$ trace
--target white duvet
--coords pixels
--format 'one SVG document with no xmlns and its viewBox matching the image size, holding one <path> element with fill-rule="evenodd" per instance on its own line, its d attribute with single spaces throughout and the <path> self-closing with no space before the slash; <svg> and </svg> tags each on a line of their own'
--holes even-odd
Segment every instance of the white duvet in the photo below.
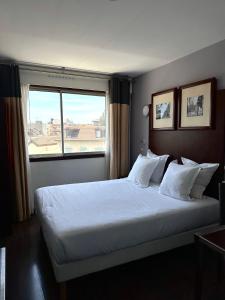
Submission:
<svg viewBox="0 0 225 300">
<path fill-rule="evenodd" d="M 162 195 L 158 193 L 158 187 L 141 188 L 126 179 L 97 182 L 65 185 L 46 187 L 38 189 L 35 194 L 35 199 L 36 207 L 50 252 L 58 264 L 62 264 L 112 252 L 121 249 L 158 239 L 217 222 L 219 218 L 219 202 L 215 199 L 207 197 L 203 200 L 187 201 L 182 201 Z"/>
</svg>

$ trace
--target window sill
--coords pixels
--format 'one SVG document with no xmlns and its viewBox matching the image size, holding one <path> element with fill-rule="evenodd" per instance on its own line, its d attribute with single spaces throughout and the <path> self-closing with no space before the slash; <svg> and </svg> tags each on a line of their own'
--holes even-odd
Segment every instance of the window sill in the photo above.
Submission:
<svg viewBox="0 0 225 300">
<path fill-rule="evenodd" d="M 30 162 L 34 162 L 49 161 L 66 160 L 80 159 L 95 158 L 105 157 L 105 152 L 96 152 L 92 153 L 88 152 L 90 153 L 82 153 L 70 154 L 66 154 L 63 156 L 33 156 L 35 157 L 30 156 L 29 159 Z"/>
</svg>

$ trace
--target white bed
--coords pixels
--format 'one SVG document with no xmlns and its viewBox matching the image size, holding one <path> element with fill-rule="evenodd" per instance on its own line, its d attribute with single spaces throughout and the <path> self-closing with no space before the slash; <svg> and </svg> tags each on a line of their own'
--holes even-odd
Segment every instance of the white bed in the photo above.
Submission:
<svg viewBox="0 0 225 300">
<path fill-rule="evenodd" d="M 41 222 L 43 232 L 52 262 L 57 282 L 61 282 L 113 266 L 186 244 L 191 242 L 195 231 L 207 226 L 218 223 L 219 217 L 219 200 L 207 197 L 202 200 L 188 201 L 183 201 L 158 194 L 158 186 L 151 186 L 147 188 L 141 188 L 126 179 L 116 180 L 56 186 L 41 188 L 36 191 L 35 200 L 37 213 Z"/>
</svg>

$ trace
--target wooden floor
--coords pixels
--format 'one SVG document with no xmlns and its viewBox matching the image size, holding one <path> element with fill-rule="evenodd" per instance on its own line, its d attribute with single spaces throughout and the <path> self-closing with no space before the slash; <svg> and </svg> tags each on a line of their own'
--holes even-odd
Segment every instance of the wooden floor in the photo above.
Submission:
<svg viewBox="0 0 225 300">
<path fill-rule="evenodd" d="M 68 298 L 78 300 L 141 300 L 194 300 L 195 270 L 195 252 L 193 246 L 187 246 L 124 265 L 83 277 L 69 282 L 68 285 Z M 37 221 L 34 217 L 31 221 L 16 226 L 13 235 L 6 241 L 7 251 L 7 284 L 6 288 L 7 296 L 6 300 L 58 300 L 58 287 L 55 281 L 48 255 L 46 248 L 40 233 L 40 228 Z M 206 251 L 205 258 L 204 294 L 202 299 L 215 300 L 225 299 L 225 281 L 218 282 L 216 267 L 216 257 L 211 253 Z"/>
</svg>

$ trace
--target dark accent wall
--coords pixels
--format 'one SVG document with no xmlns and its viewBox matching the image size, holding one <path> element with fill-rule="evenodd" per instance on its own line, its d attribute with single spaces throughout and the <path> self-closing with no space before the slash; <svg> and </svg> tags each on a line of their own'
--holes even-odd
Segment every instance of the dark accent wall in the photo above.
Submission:
<svg viewBox="0 0 225 300">
<path fill-rule="evenodd" d="M 146 150 L 148 146 L 149 120 L 142 115 L 142 109 L 144 105 L 151 103 L 151 94 L 159 91 L 186 84 L 196 81 L 208 78 L 217 77 L 218 89 L 225 89 L 225 40 L 223 41 L 201 50 L 156 69 L 139 77 L 134 80 L 131 110 L 131 160 L 134 161 L 142 148 Z"/>
</svg>

